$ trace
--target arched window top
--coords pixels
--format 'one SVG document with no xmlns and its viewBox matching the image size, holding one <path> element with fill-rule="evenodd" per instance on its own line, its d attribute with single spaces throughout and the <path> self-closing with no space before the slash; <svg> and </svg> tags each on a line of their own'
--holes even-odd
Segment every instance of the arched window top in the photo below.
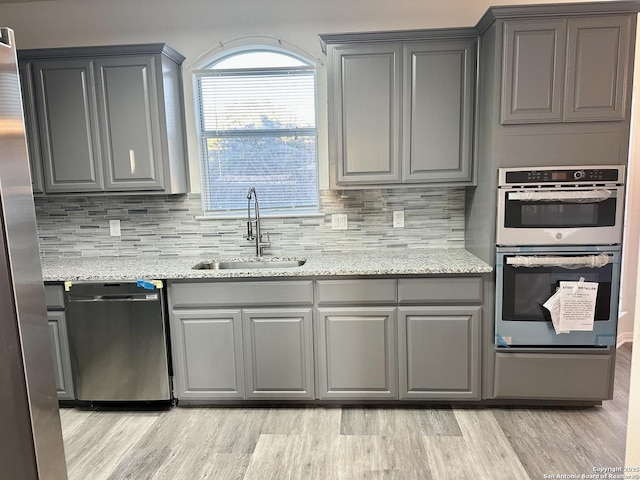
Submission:
<svg viewBox="0 0 640 480">
<path fill-rule="evenodd" d="M 205 68 L 215 70 L 230 70 L 256 68 L 284 68 L 313 67 L 310 63 L 292 55 L 271 50 L 261 49 L 252 49 L 226 54 L 215 59 Z"/>
</svg>

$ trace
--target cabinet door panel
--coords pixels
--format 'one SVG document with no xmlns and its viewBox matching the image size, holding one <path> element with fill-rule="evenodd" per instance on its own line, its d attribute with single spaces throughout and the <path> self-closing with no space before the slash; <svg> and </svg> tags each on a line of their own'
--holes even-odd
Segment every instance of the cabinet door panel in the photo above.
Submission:
<svg viewBox="0 0 640 480">
<path fill-rule="evenodd" d="M 338 167 L 337 184 L 375 183 L 394 183 L 400 180 L 399 170 L 400 82 L 398 63 L 400 56 L 398 46 L 378 46 L 354 49 L 339 49 L 335 55 L 333 92 L 334 96 L 333 115 L 336 142 L 334 148 L 336 152 Z"/>
<path fill-rule="evenodd" d="M 35 96 L 33 86 L 32 64 L 28 63 L 19 63 L 20 84 L 22 93 L 25 125 L 25 135 L 26 133 L 33 193 L 44 193 L 44 181 L 42 171 L 42 161 L 40 149 L 40 143 L 38 135 L 38 128 Z"/>
<path fill-rule="evenodd" d="M 145 56 L 141 57 L 103 59 L 96 62 L 98 105 L 100 117 L 101 134 L 106 170 L 106 187 L 111 190 L 128 190 L 163 189 L 164 185 L 162 172 L 161 151 L 157 85 L 155 79 L 154 57 Z"/>
<path fill-rule="evenodd" d="M 360 399 L 397 398 L 395 340 L 395 309 L 384 307 L 365 307 L 367 308 L 318 309 L 319 353 L 319 397 L 329 399 Z"/>
<path fill-rule="evenodd" d="M 475 60 L 473 42 L 465 41 L 455 42 L 449 41 L 409 45 L 404 48 L 403 173 L 403 182 L 468 182 L 472 180 L 471 157 Z"/>
<path fill-rule="evenodd" d="M 565 64 L 566 20 L 544 20 L 520 21 L 516 20 L 504 22 L 504 53 L 501 110 L 501 123 L 505 124 L 512 123 L 561 122 L 561 113 Z"/>
<path fill-rule="evenodd" d="M 255 309 L 243 310 L 243 334 L 244 342 L 247 398 L 267 398 L 292 399 L 301 398 L 312 399 L 314 391 L 313 386 L 313 362 L 311 308 L 305 309 Z"/>
<path fill-rule="evenodd" d="M 480 400 L 480 307 L 415 307 L 399 309 L 399 386 L 401 399 L 459 399 Z"/>
<path fill-rule="evenodd" d="M 53 359 L 54 373 L 58 399 L 63 400 L 73 400 L 75 396 L 71 369 L 70 354 L 67 333 L 65 312 L 47 311 L 50 343 Z"/>
<path fill-rule="evenodd" d="M 46 192 L 70 192 L 103 191 L 102 163 L 97 132 L 95 97 L 92 88 L 93 80 L 92 61 L 78 60 L 34 62 L 37 107 L 40 125 L 40 133 Z"/>
<path fill-rule="evenodd" d="M 619 16 L 603 17 L 593 18 L 570 19 L 568 23 L 568 65 L 565 91 L 564 114 L 564 121 L 592 121 L 621 120 L 625 119 L 627 76 L 628 77 L 630 20 L 628 16 Z"/>
<path fill-rule="evenodd" d="M 177 389 L 175 396 L 179 399 L 221 399 L 244 398 L 241 318 L 240 310 L 182 311 L 173 310 L 172 315 L 172 340 L 174 373 Z"/>
<path fill-rule="evenodd" d="M 552 399 L 561 400 L 607 400 L 613 398 L 613 385 L 615 365 L 615 355 L 564 354 L 506 353 L 498 353 L 496 357 L 494 394 L 496 398 Z"/>
</svg>

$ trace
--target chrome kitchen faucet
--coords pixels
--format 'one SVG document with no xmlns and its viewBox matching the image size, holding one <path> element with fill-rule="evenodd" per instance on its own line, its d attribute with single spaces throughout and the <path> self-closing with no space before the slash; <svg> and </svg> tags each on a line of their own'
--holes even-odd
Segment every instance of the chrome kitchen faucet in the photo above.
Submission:
<svg viewBox="0 0 640 480">
<path fill-rule="evenodd" d="M 271 245 L 268 232 L 266 235 L 267 237 L 267 241 L 263 241 L 262 237 L 260 219 L 258 199 L 255 187 L 251 187 L 248 191 L 247 196 L 248 204 L 247 211 L 248 215 L 247 220 L 247 240 L 251 241 L 255 239 L 256 247 L 256 254 L 259 258 L 262 254 L 262 249 L 265 247 L 270 247 Z M 252 220 L 251 215 L 251 198 L 254 197 L 254 203 L 255 219 Z M 255 235 L 253 226 L 255 223 Z"/>
</svg>

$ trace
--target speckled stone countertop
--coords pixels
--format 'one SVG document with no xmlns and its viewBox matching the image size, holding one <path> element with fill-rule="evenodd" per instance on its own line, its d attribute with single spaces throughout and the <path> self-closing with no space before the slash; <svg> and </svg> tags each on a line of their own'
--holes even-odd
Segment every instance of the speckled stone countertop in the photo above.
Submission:
<svg viewBox="0 0 640 480">
<path fill-rule="evenodd" d="M 492 267 L 463 249 L 434 249 L 412 250 L 384 251 L 320 254 L 304 254 L 286 257 L 276 257 L 264 256 L 261 260 L 268 261 L 287 259 L 303 259 L 307 261 L 302 266 L 283 268 L 255 268 L 216 270 L 195 270 L 193 266 L 203 261 L 256 260 L 255 257 L 214 257 L 166 256 L 152 257 L 148 256 L 132 257 L 85 257 L 42 259 L 43 277 L 45 281 L 97 281 L 134 280 L 138 278 L 159 279 L 239 278 L 347 276 L 457 274 L 478 274 L 492 272 Z"/>
</svg>

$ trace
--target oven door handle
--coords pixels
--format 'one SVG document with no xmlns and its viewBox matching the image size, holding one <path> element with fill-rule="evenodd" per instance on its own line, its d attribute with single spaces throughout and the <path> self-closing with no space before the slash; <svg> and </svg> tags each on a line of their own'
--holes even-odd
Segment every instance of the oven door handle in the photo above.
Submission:
<svg viewBox="0 0 640 480">
<path fill-rule="evenodd" d="M 570 269 L 589 268 L 601 268 L 609 264 L 614 262 L 613 256 L 605 254 L 598 255 L 576 256 L 537 256 L 533 255 L 506 257 L 506 263 L 514 267 L 527 267 L 531 268 L 538 267 L 557 267 Z"/>
<path fill-rule="evenodd" d="M 615 193 L 611 190 L 605 189 L 597 189 L 593 190 L 564 190 L 560 191 L 556 190 L 539 191 L 541 190 L 522 191 L 508 192 L 508 200 L 535 201 L 558 201 L 570 203 L 592 203 L 605 201 L 611 197 L 615 197 Z"/>
</svg>

